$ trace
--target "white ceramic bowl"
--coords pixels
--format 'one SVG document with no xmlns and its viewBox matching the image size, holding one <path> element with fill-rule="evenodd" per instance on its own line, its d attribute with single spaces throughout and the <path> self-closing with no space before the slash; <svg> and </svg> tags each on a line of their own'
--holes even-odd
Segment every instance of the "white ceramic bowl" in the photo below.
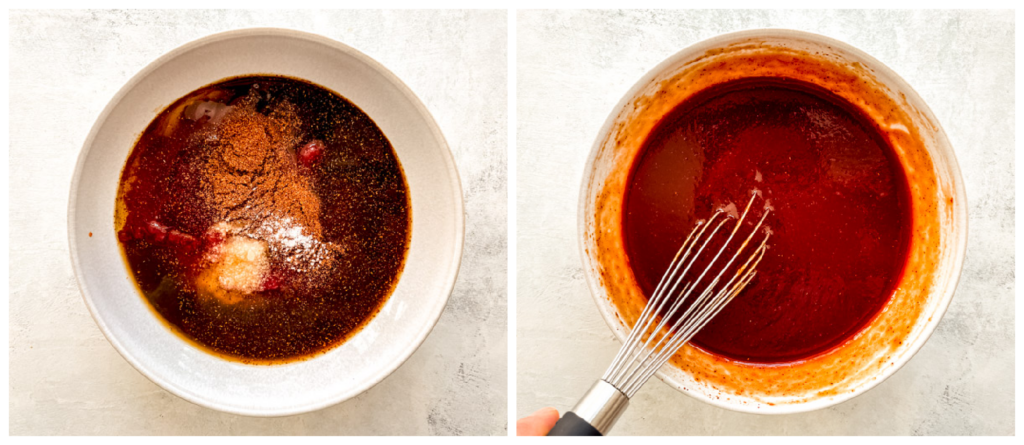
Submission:
<svg viewBox="0 0 1024 445">
<path fill-rule="evenodd" d="M 708 403 L 737 411 L 778 414 L 807 411 L 834 405 L 866 391 L 894 373 L 920 349 L 941 319 L 955 291 L 965 254 L 967 230 L 967 202 L 955 155 L 937 119 L 919 95 L 893 71 L 864 52 L 836 40 L 804 32 L 772 29 L 745 31 L 723 35 L 694 44 L 667 59 L 640 79 L 613 110 L 598 136 L 586 166 L 579 207 L 580 246 L 590 289 L 602 315 L 619 339 L 624 340 L 644 301 L 621 247 L 621 208 L 628 172 L 647 135 L 660 118 L 693 93 L 719 82 L 753 76 L 793 76 L 822 85 L 861 108 L 894 146 L 910 182 L 914 223 L 907 268 L 893 297 L 881 313 L 859 333 L 834 350 L 797 363 L 763 366 L 732 362 L 687 345 L 656 374 L 669 385 Z M 818 76 L 813 69 L 825 69 L 829 76 Z"/>
<path fill-rule="evenodd" d="M 346 400 L 372 387 L 400 366 L 426 338 L 443 311 L 459 271 L 464 235 L 464 212 L 459 177 L 448 146 L 430 113 L 406 85 L 380 64 L 352 48 L 321 36 L 281 29 L 248 29 L 213 35 L 185 45 L 157 59 L 130 80 L 104 109 L 83 146 L 72 181 L 68 214 L 69 240 L 73 266 L 86 303 L 102 332 L 123 357 L 148 378 L 174 394 L 202 406 L 245 415 L 268 416 L 289 415 L 318 409 Z M 248 365 L 219 358 L 192 346 L 170 330 L 149 307 L 132 282 L 119 250 L 114 227 L 115 196 L 122 167 L 138 136 L 158 113 L 177 99 L 201 87 L 223 79 L 246 74 L 279 74 L 308 80 L 341 94 L 366 112 L 388 137 L 403 167 L 409 188 L 412 211 L 412 232 L 406 263 L 396 288 L 379 313 L 357 334 L 333 350 L 308 360 L 280 365 Z"/>
</svg>

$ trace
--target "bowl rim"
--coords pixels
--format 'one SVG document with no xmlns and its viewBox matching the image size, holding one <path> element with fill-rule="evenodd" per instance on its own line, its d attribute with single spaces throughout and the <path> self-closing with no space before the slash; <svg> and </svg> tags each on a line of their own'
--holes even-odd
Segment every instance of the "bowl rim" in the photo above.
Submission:
<svg viewBox="0 0 1024 445">
<path fill-rule="evenodd" d="M 119 354 L 147 379 L 175 395 L 194 404 L 224 412 L 257 417 L 275 417 L 299 414 L 314 411 L 338 404 L 370 389 L 393 373 L 419 348 L 436 325 L 452 294 L 461 266 L 465 234 L 465 212 L 461 179 L 450 148 L 433 116 L 411 89 L 386 67 L 369 56 L 343 43 L 321 35 L 288 28 L 272 27 L 253 27 L 218 32 L 185 43 L 160 56 L 148 64 L 128 80 L 110 100 L 97 117 L 80 150 L 74 170 L 70 187 L 67 214 L 69 253 L 78 288 L 90 314 L 104 336 Z M 269 409 L 251 409 L 206 398 L 176 385 L 143 366 L 135 357 L 113 334 L 98 312 L 87 288 L 83 283 L 79 257 L 76 219 L 79 188 L 86 160 L 93 147 L 95 139 L 112 112 L 138 83 L 165 64 L 183 54 L 215 42 L 247 37 L 266 37 L 304 40 L 329 47 L 365 64 L 395 87 L 424 120 L 438 146 L 453 193 L 452 200 L 455 208 L 453 260 L 446 269 L 441 270 L 443 298 L 436 298 L 434 304 L 426 307 L 428 321 L 391 361 L 386 363 L 375 376 L 348 390 L 312 403 Z"/>
<path fill-rule="evenodd" d="M 593 272 L 600 265 L 592 261 L 587 249 L 588 219 L 587 205 L 591 183 L 591 174 L 604 141 L 612 129 L 620 110 L 624 109 L 640 91 L 673 65 L 687 61 L 700 54 L 698 47 L 719 47 L 745 39 L 764 37 L 820 43 L 848 52 L 870 64 L 869 68 L 888 77 L 900 91 L 920 102 L 919 111 L 935 124 L 934 135 L 939 142 L 935 147 L 947 157 L 956 201 L 952 220 L 962 222 L 962 229 L 954 231 L 956 238 L 950 246 L 953 250 L 950 277 L 935 308 L 918 337 L 891 366 L 884 368 L 876 377 L 855 388 L 854 392 L 845 392 L 835 396 L 797 403 L 772 405 L 736 403 L 706 396 L 686 388 L 666 373 L 664 369 L 673 367 L 668 362 L 655 373 L 660 380 L 686 395 L 718 407 L 738 412 L 776 415 L 808 412 L 836 405 L 851 399 L 875 387 L 902 368 L 925 344 L 946 312 L 959 283 L 965 258 L 969 225 L 967 210 L 968 205 L 963 177 L 952 146 L 940 122 L 920 94 L 892 69 L 866 52 L 848 43 L 816 33 L 785 28 L 757 28 L 731 32 L 696 41 L 670 56 L 648 71 L 628 90 L 612 109 L 599 131 L 585 163 L 580 187 L 577 220 L 577 236 L 578 248 L 590 294 L 602 318 L 620 342 L 624 342 L 627 334 L 624 326 L 616 323 L 617 316 L 612 305 L 601 301 L 606 292 Z"/>
</svg>

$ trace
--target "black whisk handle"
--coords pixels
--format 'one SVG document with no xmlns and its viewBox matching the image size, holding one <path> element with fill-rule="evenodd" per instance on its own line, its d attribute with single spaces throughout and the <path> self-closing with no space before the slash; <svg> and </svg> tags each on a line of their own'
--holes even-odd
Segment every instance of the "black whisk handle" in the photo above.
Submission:
<svg viewBox="0 0 1024 445">
<path fill-rule="evenodd" d="M 567 411 L 548 434 L 550 436 L 599 436 L 607 434 L 628 405 L 629 399 L 626 395 L 611 384 L 603 380 L 598 380 L 571 410 Z"/>
<path fill-rule="evenodd" d="M 567 411 L 562 417 L 554 426 L 547 435 L 550 436 L 602 436 L 604 435 L 588 422 L 571 411 Z"/>
</svg>

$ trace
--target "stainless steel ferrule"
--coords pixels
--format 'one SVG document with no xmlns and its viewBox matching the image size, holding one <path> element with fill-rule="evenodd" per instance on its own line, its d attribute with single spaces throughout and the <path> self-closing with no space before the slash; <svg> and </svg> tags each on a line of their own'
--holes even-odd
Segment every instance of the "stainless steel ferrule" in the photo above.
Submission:
<svg viewBox="0 0 1024 445">
<path fill-rule="evenodd" d="M 615 387 L 603 380 L 598 380 L 570 411 L 588 422 L 603 435 L 607 434 L 629 404 L 629 398 Z"/>
</svg>

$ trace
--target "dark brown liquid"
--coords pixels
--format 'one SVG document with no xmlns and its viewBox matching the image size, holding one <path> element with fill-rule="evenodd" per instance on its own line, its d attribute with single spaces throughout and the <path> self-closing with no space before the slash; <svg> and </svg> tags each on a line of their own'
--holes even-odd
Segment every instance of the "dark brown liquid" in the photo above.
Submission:
<svg viewBox="0 0 1024 445">
<path fill-rule="evenodd" d="M 141 291 L 157 313 L 183 335 L 219 354 L 249 362 L 271 362 L 310 356 L 340 344 L 373 317 L 389 296 L 403 267 L 411 229 L 411 208 L 402 168 L 388 140 L 369 117 L 349 101 L 315 84 L 284 77 L 255 76 L 231 79 L 198 90 L 172 104 L 150 124 L 131 153 L 121 177 L 115 219 L 127 263 Z"/>
<path fill-rule="evenodd" d="M 829 92 L 802 82 L 753 79 L 716 86 L 689 98 L 659 123 L 645 142 L 642 154 L 633 167 L 624 204 L 624 242 L 629 261 L 641 288 L 649 296 L 697 219 L 708 219 L 715 210 L 733 202 L 741 211 L 756 188 L 772 208 L 765 222 L 772 232 L 767 252 L 752 283 L 691 341 L 700 348 L 737 360 L 764 363 L 791 361 L 809 357 L 837 346 L 865 326 L 889 300 L 902 273 L 909 245 L 911 217 L 908 183 L 893 150 L 874 127 L 854 107 Z"/>
</svg>

